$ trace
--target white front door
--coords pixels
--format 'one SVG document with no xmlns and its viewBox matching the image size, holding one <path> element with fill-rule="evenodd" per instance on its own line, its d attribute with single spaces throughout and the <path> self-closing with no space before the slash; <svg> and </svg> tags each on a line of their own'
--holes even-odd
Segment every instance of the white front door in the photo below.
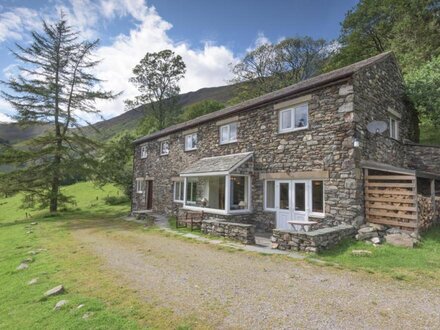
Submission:
<svg viewBox="0 0 440 330">
<path fill-rule="evenodd" d="M 308 213 L 309 211 L 307 206 L 309 202 L 308 200 L 310 185 L 305 181 L 298 181 L 276 181 L 275 186 L 276 192 L 275 196 L 276 200 L 275 206 L 277 211 L 277 229 L 292 229 L 292 227 L 287 221 L 308 221 Z M 300 229 L 300 226 L 295 226 L 296 231 Z"/>
</svg>

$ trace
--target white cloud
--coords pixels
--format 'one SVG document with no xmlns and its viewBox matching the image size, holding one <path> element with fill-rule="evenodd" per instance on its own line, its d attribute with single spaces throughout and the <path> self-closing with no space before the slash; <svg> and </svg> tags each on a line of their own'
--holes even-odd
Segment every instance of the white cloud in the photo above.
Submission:
<svg viewBox="0 0 440 330">
<path fill-rule="evenodd" d="M 11 122 L 15 121 L 7 115 L 12 115 L 13 113 L 9 104 L 5 100 L 0 98 L 0 123 Z"/>
<path fill-rule="evenodd" d="M 36 29 L 41 25 L 41 21 L 38 14 L 35 10 L 27 8 L 22 7 L 19 7 L 0 13 L 0 43 L 8 39 L 12 39 L 19 40 L 23 39 L 23 33 L 26 31 Z"/>
<path fill-rule="evenodd" d="M 6 123 L 13 122 L 13 120 L 11 118 L 4 114 L 0 112 L 0 123 Z"/>
<path fill-rule="evenodd" d="M 133 67 L 144 57 L 147 52 L 155 52 L 165 49 L 171 49 L 182 57 L 187 66 L 187 73 L 181 83 L 181 92 L 193 91 L 201 88 L 225 85 L 231 76 L 228 64 L 237 62 L 231 50 L 223 46 L 210 43 L 205 43 L 201 49 L 195 49 L 186 43 L 178 44 L 171 40 L 167 33 L 173 26 L 161 18 L 154 7 L 146 7 L 142 1 L 133 1 L 124 1 L 126 10 L 131 13 L 132 8 L 137 8 L 138 13 L 144 13 L 138 16 L 142 21 L 126 35 L 119 35 L 112 45 L 100 47 L 97 55 L 103 60 L 97 69 L 97 75 L 104 80 L 103 87 L 114 91 L 124 91 L 124 93 L 118 100 L 109 102 L 99 102 L 98 106 L 106 118 L 121 114 L 124 110 L 123 100 L 137 95 L 137 90 L 129 81 Z M 107 16 L 111 10 L 118 13 L 122 12 L 121 1 L 103 1 L 108 8 Z M 138 8 L 139 3 L 143 4 L 142 10 Z"/>
<path fill-rule="evenodd" d="M 187 68 L 186 74 L 180 85 L 182 92 L 194 91 L 201 88 L 225 85 L 231 77 L 229 64 L 234 64 L 237 60 L 232 51 L 226 47 L 210 42 L 206 42 L 197 48 L 187 43 L 177 43 L 169 37 L 168 31 L 172 28 L 172 24 L 166 21 L 159 15 L 154 7 L 148 6 L 144 0 L 69 0 L 65 2 L 55 0 L 55 11 L 47 7 L 41 10 L 40 14 L 50 21 L 58 16 L 60 10 L 64 11 L 70 24 L 74 26 L 81 31 L 82 36 L 88 39 L 99 37 L 99 27 L 105 22 L 115 18 L 128 17 L 133 18 L 133 28 L 127 33 L 116 36 L 112 44 L 100 46 L 96 54 L 102 61 L 96 69 L 96 75 L 104 81 L 102 87 L 107 90 L 125 92 L 119 99 L 112 101 L 97 101 L 97 108 L 101 110 L 104 117 L 109 118 L 124 112 L 124 99 L 132 98 L 138 94 L 137 90 L 128 80 L 131 76 L 133 67 L 144 57 L 147 52 L 155 52 L 165 49 L 170 49 L 182 56 Z M 0 42 L 6 38 L 10 38 L 12 33 L 14 38 L 20 39 L 26 30 L 34 29 L 41 24 L 39 19 L 34 21 L 38 16 L 35 11 L 25 8 L 17 8 L 12 11 L 0 14 Z M 96 121 L 100 118 L 85 115 L 87 120 Z M 15 68 L 11 66 L 4 70 L 5 75 Z M 262 43 L 265 37 L 261 34 L 258 39 Z"/>
</svg>

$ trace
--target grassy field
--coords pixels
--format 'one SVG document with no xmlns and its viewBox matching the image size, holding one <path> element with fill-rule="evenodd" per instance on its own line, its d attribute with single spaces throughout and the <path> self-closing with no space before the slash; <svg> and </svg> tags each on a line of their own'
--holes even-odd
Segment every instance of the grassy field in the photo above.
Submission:
<svg viewBox="0 0 440 330">
<path fill-rule="evenodd" d="M 386 244 L 375 247 L 362 242 L 352 241 L 347 240 L 336 248 L 332 250 L 320 253 L 317 258 L 330 264 L 335 264 L 353 270 L 363 270 L 372 273 L 385 275 L 398 280 L 414 281 L 422 284 L 435 285 L 440 285 L 440 228 L 436 227 L 424 234 L 421 245 L 413 249 L 409 249 L 401 247 L 396 247 Z M 367 250 L 372 252 L 371 256 L 360 257 L 352 255 L 351 250 Z"/>
<path fill-rule="evenodd" d="M 115 187 L 107 186 L 101 190 L 96 188 L 90 183 L 80 183 L 65 188 L 66 193 L 76 196 L 77 204 L 75 209 L 55 217 L 47 217 L 44 211 L 31 211 L 32 218 L 26 220 L 26 212 L 19 207 L 21 202 L 20 196 L 0 200 L 0 329 L 79 329 L 83 328 L 94 329 L 182 329 L 191 328 L 193 320 L 175 315 L 169 310 L 157 307 L 140 299 L 134 292 L 118 284 L 118 280 L 112 273 L 100 271 L 101 261 L 83 250 L 82 246 L 74 240 L 70 232 L 73 226 L 88 225 L 94 226 L 103 222 L 107 223 L 106 230 L 112 230 L 108 222 L 117 221 L 119 227 L 121 222 L 117 218 L 129 212 L 129 205 L 108 206 L 102 200 L 107 196 L 116 196 L 120 193 Z M 44 292 L 62 283 L 66 290 L 65 294 L 44 299 Z M 32 258 L 28 269 L 19 271 L 15 268 L 26 258 Z M 63 299 L 68 300 L 68 304 L 60 310 L 54 310 L 55 303 Z M 134 230 L 143 230 L 138 224 L 125 223 Z M 28 285 L 29 280 L 39 278 L 35 285 Z M 76 308 L 83 303 L 83 308 Z M 35 255 L 29 253 L 36 250 Z"/>
</svg>

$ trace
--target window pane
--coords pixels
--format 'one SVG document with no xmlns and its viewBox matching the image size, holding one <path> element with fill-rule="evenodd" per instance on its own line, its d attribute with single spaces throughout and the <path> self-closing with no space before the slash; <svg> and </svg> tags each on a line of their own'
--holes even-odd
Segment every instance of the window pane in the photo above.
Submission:
<svg viewBox="0 0 440 330">
<path fill-rule="evenodd" d="M 292 112 L 291 110 L 281 111 L 281 129 L 286 129 L 291 128 L 292 116 Z"/>
<path fill-rule="evenodd" d="M 289 209 L 289 183 L 280 183 L 279 190 L 279 197 L 280 209 Z"/>
<path fill-rule="evenodd" d="M 197 134 L 192 134 L 191 137 L 191 148 L 193 149 L 197 147 Z"/>
<path fill-rule="evenodd" d="M 161 154 L 168 154 L 169 152 L 169 143 L 167 142 L 162 142 L 161 147 Z"/>
<path fill-rule="evenodd" d="M 308 107 L 306 104 L 295 109 L 295 128 L 306 127 L 308 123 Z"/>
<path fill-rule="evenodd" d="M 312 212 L 324 213 L 324 209 L 323 204 L 324 204 L 323 187 L 323 182 L 321 181 L 312 181 Z"/>
<path fill-rule="evenodd" d="M 214 176 L 212 177 L 192 177 L 187 179 L 187 190 L 186 203 L 194 207 L 217 209 L 224 210 L 225 208 L 225 176 Z"/>
<path fill-rule="evenodd" d="M 222 126 L 221 129 L 221 142 L 223 143 L 228 141 L 229 135 L 229 131 L 228 133 L 229 129 L 228 126 Z"/>
<path fill-rule="evenodd" d="M 234 123 L 230 124 L 229 140 L 231 141 L 235 141 L 237 138 L 237 124 L 235 123 Z"/>
<path fill-rule="evenodd" d="M 305 211 L 305 183 L 296 183 L 295 186 L 295 210 L 298 211 Z"/>
<path fill-rule="evenodd" d="M 267 181 L 266 184 L 266 208 L 275 208 L 275 182 L 273 181 Z"/>
<path fill-rule="evenodd" d="M 184 182 L 179 182 L 179 200 L 183 201 L 184 197 Z"/>
<path fill-rule="evenodd" d="M 247 177 L 243 176 L 232 176 L 230 180 L 230 210 L 244 209 L 248 209 L 247 186 Z"/>
</svg>

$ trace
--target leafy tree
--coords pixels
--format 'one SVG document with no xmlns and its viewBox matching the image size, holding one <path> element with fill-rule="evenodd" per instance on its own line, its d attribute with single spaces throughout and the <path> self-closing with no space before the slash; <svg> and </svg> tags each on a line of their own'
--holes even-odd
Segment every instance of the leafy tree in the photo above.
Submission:
<svg viewBox="0 0 440 330">
<path fill-rule="evenodd" d="M 186 71 L 186 67 L 180 55 L 176 55 L 172 50 L 164 50 L 156 53 L 147 53 L 140 63 L 133 68 L 133 76 L 130 80 L 138 89 L 141 94 L 132 100 L 125 100 L 127 108 L 130 109 L 148 104 L 147 111 L 149 115 L 141 126 L 140 130 L 145 130 L 144 134 L 148 134 L 148 131 L 152 129 L 149 125 L 154 124 L 154 130 L 159 130 L 164 128 L 170 124 L 175 120 L 178 109 L 178 97 L 180 92 L 179 81 L 183 78 Z"/>
<path fill-rule="evenodd" d="M 125 132 L 116 137 L 107 143 L 100 151 L 98 155 L 98 166 L 96 167 L 94 179 L 100 187 L 109 183 L 116 185 L 123 191 L 125 195 L 131 199 L 132 191 L 133 148 L 132 142 L 135 138 L 133 134 Z"/>
<path fill-rule="evenodd" d="M 180 121 L 187 121 L 198 117 L 224 108 L 224 104 L 221 103 L 215 100 L 211 100 L 207 99 L 209 100 L 204 100 L 190 105 L 183 108 L 183 112 L 180 116 Z"/>
<path fill-rule="evenodd" d="M 440 128 L 440 56 L 437 56 L 423 65 L 409 73 L 405 77 L 408 92 L 409 96 L 416 105 L 417 109 L 423 120 L 427 120 L 431 122 L 435 128 Z"/>
<path fill-rule="evenodd" d="M 301 38 L 289 38 L 282 41 L 277 44 L 264 44 L 246 54 L 244 58 L 237 64 L 232 69 L 234 76 L 231 82 L 236 83 L 240 83 L 237 96 L 232 102 L 234 103 L 264 94 L 287 86 L 308 78 L 319 73 L 329 54 L 326 43 L 323 39 L 315 40 L 309 37 L 303 37 Z"/>
<path fill-rule="evenodd" d="M 362 0 L 352 10 L 348 11 L 342 24 L 341 34 L 339 40 L 341 47 L 338 52 L 331 60 L 328 66 L 327 70 L 338 68 L 389 50 L 394 51 L 405 73 L 412 70 L 421 64 L 440 54 L 440 40 L 439 36 L 440 26 L 440 7 L 437 0 Z"/>
<path fill-rule="evenodd" d="M 15 170 L 5 175 L 0 176 L 0 190 L 8 189 L 8 193 L 23 192 L 44 207 L 49 206 L 50 212 L 56 212 L 60 204 L 68 202 L 69 198 L 61 193 L 60 188 L 62 181 L 76 175 L 85 175 L 95 164 L 94 153 L 98 144 L 82 134 L 81 125 L 86 121 L 81 117 L 81 113 L 98 114 L 94 105 L 96 99 L 114 99 L 115 94 L 101 90 L 99 86 L 100 81 L 91 72 L 99 62 L 92 56 L 99 42 L 80 41 L 80 35 L 72 29 L 62 15 L 59 21 L 53 24 L 49 24 L 43 21 L 43 33 L 32 32 L 32 42 L 29 47 L 16 45 L 17 50 L 12 52 L 21 63 L 19 75 L 2 82 L 11 91 L 1 90 L 1 95 L 17 112 L 16 118 L 20 125 L 51 124 L 52 128 L 45 134 L 30 140 L 22 150 L 9 148 L 0 155 L 0 163 L 12 164 L 16 165 Z"/>
</svg>

